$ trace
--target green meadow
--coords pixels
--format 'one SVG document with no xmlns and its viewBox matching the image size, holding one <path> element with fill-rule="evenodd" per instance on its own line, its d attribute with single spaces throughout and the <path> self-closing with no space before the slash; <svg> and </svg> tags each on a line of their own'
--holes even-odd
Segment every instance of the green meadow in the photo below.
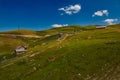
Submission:
<svg viewBox="0 0 120 80">
<path fill-rule="evenodd" d="M 106 26 L 108 27 L 105 29 L 96 29 L 95 26 L 88 26 L 84 27 L 80 26 L 72 26 L 57 28 L 53 28 L 48 30 L 40 31 L 19 30 L 6 32 L 1 32 L 0 34 L 31 35 L 35 36 L 33 35 L 42 36 L 39 38 L 34 38 L 18 37 L 14 38 L 10 36 L 0 36 L 0 80 L 120 80 L 120 24 L 115 25 Z M 25 45 L 27 46 L 27 50 L 25 53 L 21 54 L 18 55 L 14 54 L 14 49 L 20 45 Z M 59 34 L 61 31 L 64 35 L 61 37 L 58 36 L 58 32 Z M 48 35 L 50 36 L 45 36 Z"/>
</svg>

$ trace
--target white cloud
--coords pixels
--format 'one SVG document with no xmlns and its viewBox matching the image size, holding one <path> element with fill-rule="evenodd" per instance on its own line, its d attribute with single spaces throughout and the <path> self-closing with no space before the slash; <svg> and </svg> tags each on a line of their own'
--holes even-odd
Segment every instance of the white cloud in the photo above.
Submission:
<svg viewBox="0 0 120 80">
<path fill-rule="evenodd" d="M 106 15 L 107 17 L 109 13 L 108 10 L 100 10 L 102 11 L 97 11 L 91 16 L 93 17 L 97 16 L 101 16 Z"/>
<path fill-rule="evenodd" d="M 109 24 L 113 24 L 119 20 L 117 19 L 107 19 L 103 21 L 107 23 Z"/>
<path fill-rule="evenodd" d="M 78 13 L 81 9 L 81 5 L 77 4 L 75 5 L 71 5 L 61 8 L 60 8 L 57 10 L 63 11 L 67 14 L 70 15 Z M 62 12 L 62 14 L 63 14 L 63 13 Z"/>
<path fill-rule="evenodd" d="M 52 27 L 56 28 L 57 27 L 61 27 L 68 26 L 68 24 L 53 24 Z"/>
</svg>

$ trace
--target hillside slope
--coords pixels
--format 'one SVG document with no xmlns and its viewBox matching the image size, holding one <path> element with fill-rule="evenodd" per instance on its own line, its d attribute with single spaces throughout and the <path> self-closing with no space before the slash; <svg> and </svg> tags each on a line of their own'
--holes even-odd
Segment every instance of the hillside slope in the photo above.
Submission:
<svg viewBox="0 0 120 80">
<path fill-rule="evenodd" d="M 31 30 L 13 30 L 13 31 L 1 32 L 0 33 L 1 34 L 10 34 L 23 35 L 36 35 L 36 32 Z"/>
<path fill-rule="evenodd" d="M 26 53 L 4 61 L 5 60 L 1 61 L 0 66 L 0 80 L 120 80 L 120 30 L 120 25 L 112 25 L 114 26 L 110 26 L 105 29 L 97 30 L 84 30 L 76 31 L 76 33 L 70 33 L 74 31 L 75 30 L 68 32 L 70 31 L 65 32 L 64 36 L 60 38 L 58 36 L 56 32 L 52 35 L 48 37 L 37 39 L 17 38 L 22 41 L 28 45 L 28 49 Z M 56 30 L 57 29 L 53 29 L 57 31 L 59 28 Z M 116 26 L 118 27 L 113 27 Z"/>
</svg>

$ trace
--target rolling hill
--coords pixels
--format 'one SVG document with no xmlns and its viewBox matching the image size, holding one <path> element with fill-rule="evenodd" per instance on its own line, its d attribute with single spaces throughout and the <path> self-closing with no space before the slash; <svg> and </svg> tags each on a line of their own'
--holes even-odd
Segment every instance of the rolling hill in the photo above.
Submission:
<svg viewBox="0 0 120 80">
<path fill-rule="evenodd" d="M 10 34 L 23 35 L 36 35 L 36 32 L 31 30 L 13 30 L 13 31 L 1 32 L 0 33 L 1 34 Z"/>
<path fill-rule="evenodd" d="M 14 33 L 12 31 L 12 34 L 19 34 L 26 33 L 22 35 L 32 35 L 34 34 L 38 36 L 43 36 L 40 38 L 33 38 L 19 37 L 15 38 L 5 37 L 4 36 L 0 37 L 0 80 L 120 80 L 120 24 L 116 24 L 118 25 L 111 25 L 109 26 L 105 29 L 96 30 L 94 26 L 81 27 L 79 26 L 71 26 L 59 28 L 55 28 L 47 30 L 41 31 L 37 31 L 30 34 L 26 34 L 28 33 L 24 32 L 20 33 L 17 31 Z M 23 44 L 27 45 L 28 49 L 27 50 L 24 54 L 17 55 L 13 54 L 13 50 L 18 46 Z M 61 32 L 65 34 L 61 37 L 57 36 L 59 35 L 57 34 Z M 48 35 L 50 36 L 45 36 Z"/>
</svg>

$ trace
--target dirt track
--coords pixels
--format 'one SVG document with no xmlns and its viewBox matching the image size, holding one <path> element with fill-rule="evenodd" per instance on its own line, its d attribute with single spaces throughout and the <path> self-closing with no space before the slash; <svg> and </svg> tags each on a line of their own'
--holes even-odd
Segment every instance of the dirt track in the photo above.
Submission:
<svg viewBox="0 0 120 80">
<path fill-rule="evenodd" d="M 9 37 L 13 38 L 20 37 L 33 38 L 41 38 L 41 36 L 33 35 L 21 35 L 9 34 L 0 34 L 0 36 Z"/>
</svg>

